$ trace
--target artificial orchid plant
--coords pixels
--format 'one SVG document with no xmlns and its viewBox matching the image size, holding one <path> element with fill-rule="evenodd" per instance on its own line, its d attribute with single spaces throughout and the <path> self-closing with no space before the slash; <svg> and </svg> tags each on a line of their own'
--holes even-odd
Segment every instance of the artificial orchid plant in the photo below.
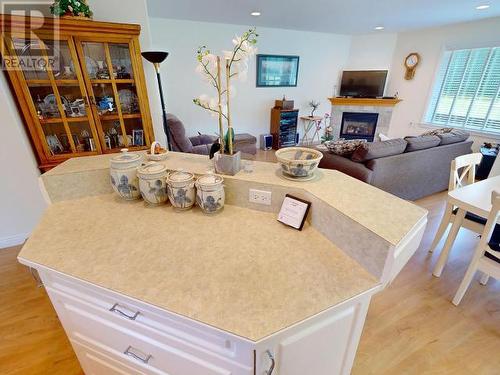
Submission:
<svg viewBox="0 0 500 375">
<path fill-rule="evenodd" d="M 202 95 L 197 98 L 193 99 L 194 104 L 210 112 L 214 115 L 218 117 L 220 152 L 221 154 L 226 153 L 233 156 L 233 151 L 234 131 L 232 126 L 230 108 L 230 98 L 234 92 L 234 87 L 230 85 L 233 78 L 246 79 L 248 70 L 248 61 L 256 52 L 257 34 L 255 28 L 247 31 L 240 36 L 235 37 L 232 41 L 234 46 L 232 51 L 223 51 L 223 57 L 214 54 L 205 46 L 200 47 L 197 52 L 197 56 L 198 64 L 196 69 L 198 73 L 202 75 L 208 83 L 216 89 L 216 96 L 211 98 L 207 95 Z M 227 124 L 227 132 L 224 132 L 224 120 Z"/>
</svg>

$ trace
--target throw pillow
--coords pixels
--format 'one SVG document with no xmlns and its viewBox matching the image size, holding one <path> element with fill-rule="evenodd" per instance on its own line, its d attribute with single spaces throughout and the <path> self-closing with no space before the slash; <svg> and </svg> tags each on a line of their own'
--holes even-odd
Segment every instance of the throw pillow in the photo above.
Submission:
<svg viewBox="0 0 500 375">
<path fill-rule="evenodd" d="M 358 140 L 346 140 L 328 141 L 324 143 L 325 145 L 331 153 L 342 156 L 348 156 L 352 154 L 357 148 L 366 143 L 366 140 L 362 139 Z"/>
<path fill-rule="evenodd" d="M 453 128 L 440 128 L 438 129 L 432 130 L 425 132 L 421 134 L 422 136 L 433 135 L 438 136 L 443 134 L 448 133 L 454 130 Z"/>
<path fill-rule="evenodd" d="M 439 136 L 441 140 L 440 145 L 444 145 L 462 142 L 468 139 L 470 135 L 468 132 L 457 129 L 454 129 L 450 132 L 446 133 Z"/>
<path fill-rule="evenodd" d="M 440 129 L 432 130 L 424 133 L 421 135 L 434 135 L 438 136 L 441 140 L 440 145 L 452 144 L 464 141 L 468 139 L 471 133 L 458 129 L 452 128 L 442 128 Z"/>
<path fill-rule="evenodd" d="M 441 138 L 436 135 L 423 135 L 419 136 L 410 136 L 403 138 L 408 142 L 405 152 L 411 152 L 419 150 L 422 150 L 438 146 L 441 142 Z"/>
<path fill-rule="evenodd" d="M 391 139 L 386 141 L 367 143 L 358 148 L 352 155 L 351 160 L 357 162 L 364 162 L 375 159 L 401 154 L 404 152 L 407 145 L 407 143 L 404 139 L 398 138 L 400 139 Z"/>
</svg>

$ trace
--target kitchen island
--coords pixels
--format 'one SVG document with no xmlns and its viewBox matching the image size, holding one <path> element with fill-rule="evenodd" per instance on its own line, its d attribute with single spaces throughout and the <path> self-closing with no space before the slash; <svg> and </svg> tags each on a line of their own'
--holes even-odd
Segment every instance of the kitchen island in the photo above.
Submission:
<svg viewBox="0 0 500 375">
<path fill-rule="evenodd" d="M 72 159 L 43 175 L 41 179 L 51 205 L 18 257 L 21 262 L 37 270 L 85 371 L 90 374 L 135 373 L 185 375 L 208 374 L 324 374 L 349 373 L 354 357 L 371 296 L 391 281 L 418 247 L 426 222 L 426 211 L 413 205 L 335 171 L 319 170 L 315 179 L 309 182 L 297 182 L 281 179 L 276 164 L 254 162 L 254 172 L 225 177 L 227 198 L 224 210 L 215 216 L 206 216 L 198 208 L 185 212 L 175 212 L 170 205 L 151 207 L 140 201 L 124 201 L 112 194 L 108 176 L 109 156 Z M 276 214 L 287 192 L 312 202 L 311 212 L 303 231 L 299 232 L 277 222 Z M 207 157 L 170 153 L 165 163 L 169 169 L 183 169 L 202 175 L 208 167 Z M 247 202 L 249 188 L 272 191 L 271 206 L 262 206 Z"/>
</svg>

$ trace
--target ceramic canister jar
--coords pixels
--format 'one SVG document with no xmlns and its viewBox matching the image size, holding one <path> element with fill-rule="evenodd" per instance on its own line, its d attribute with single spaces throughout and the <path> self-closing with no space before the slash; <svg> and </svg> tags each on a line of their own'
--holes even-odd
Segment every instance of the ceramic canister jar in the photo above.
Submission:
<svg viewBox="0 0 500 375">
<path fill-rule="evenodd" d="M 141 195 L 146 202 L 154 205 L 163 203 L 167 200 L 166 185 L 167 169 L 165 165 L 155 162 L 149 162 L 138 168 L 137 172 L 139 179 L 139 186 Z"/>
<path fill-rule="evenodd" d="M 167 191 L 168 197 L 173 207 L 179 210 L 185 210 L 190 209 L 193 205 L 195 201 L 195 197 L 194 174 L 188 172 L 180 171 L 170 173 L 167 177 Z"/>
<path fill-rule="evenodd" d="M 212 214 L 218 212 L 224 207 L 225 199 L 225 194 L 223 182 L 223 178 L 220 176 L 212 174 L 207 174 L 198 178 L 195 184 L 197 189 L 196 198 L 197 203 L 203 211 L 208 214 Z"/>
<path fill-rule="evenodd" d="M 128 149 L 122 149 L 121 153 L 111 158 L 110 173 L 111 184 L 115 192 L 123 198 L 127 200 L 136 199 L 140 197 L 139 183 L 137 173 L 137 169 L 141 164 L 142 157 L 138 154 L 128 152 Z"/>
</svg>

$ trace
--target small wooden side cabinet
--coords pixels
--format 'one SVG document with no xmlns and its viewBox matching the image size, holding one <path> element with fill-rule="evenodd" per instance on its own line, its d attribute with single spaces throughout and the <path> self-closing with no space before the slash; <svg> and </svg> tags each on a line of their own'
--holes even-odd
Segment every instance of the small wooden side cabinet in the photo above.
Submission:
<svg viewBox="0 0 500 375">
<path fill-rule="evenodd" d="M 288 110 L 277 108 L 271 108 L 271 121 L 270 132 L 273 136 L 273 149 L 279 149 L 279 148 L 295 146 L 297 143 L 297 136 L 298 116 L 299 110 L 296 109 Z"/>
<path fill-rule="evenodd" d="M 133 150 L 147 149 L 154 138 L 138 38 L 140 33 L 140 25 L 110 23 L 85 20 L 27 17 L 2 15 L 1 20 L 2 33 L 1 42 L 2 59 L 11 83 L 12 92 L 16 99 L 38 160 L 40 170 L 45 171 L 72 157 L 118 152 L 123 146 Z"/>
</svg>

